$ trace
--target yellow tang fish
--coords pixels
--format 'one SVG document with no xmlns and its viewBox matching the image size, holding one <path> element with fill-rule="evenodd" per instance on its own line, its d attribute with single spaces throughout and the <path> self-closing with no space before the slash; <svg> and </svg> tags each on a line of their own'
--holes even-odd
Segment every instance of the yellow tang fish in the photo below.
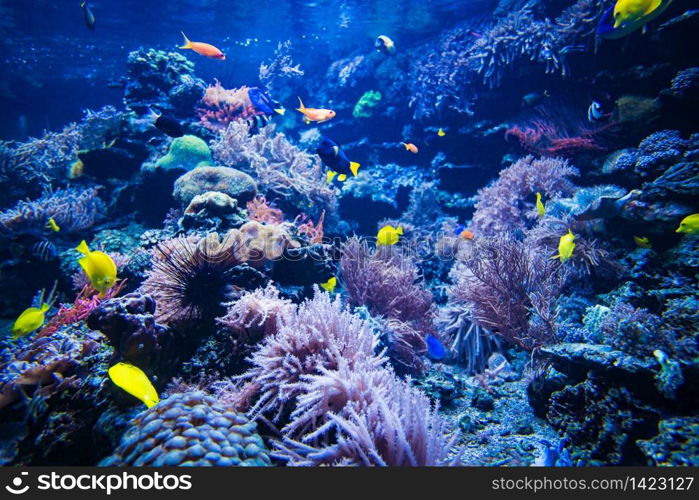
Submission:
<svg viewBox="0 0 699 500">
<path fill-rule="evenodd" d="M 377 244 L 383 246 L 388 246 L 395 245 L 399 241 L 399 237 L 403 235 L 403 231 L 402 227 L 395 228 L 390 225 L 386 225 L 379 230 L 377 236 Z"/>
<path fill-rule="evenodd" d="M 695 234 L 699 234 L 699 214 L 693 214 L 686 217 L 681 221 L 679 226 L 675 232 L 678 233 Z"/>
<path fill-rule="evenodd" d="M 337 278 L 333 276 L 333 277 L 329 278 L 326 282 L 320 284 L 320 287 L 327 291 L 327 292 L 332 294 L 334 291 L 337 285 Z"/>
<path fill-rule="evenodd" d="M 141 401 L 149 408 L 155 405 L 159 402 L 159 397 L 157 392 L 145 373 L 139 368 L 129 363 L 124 362 L 120 362 L 108 369 L 108 374 L 113 383 Z"/>
<path fill-rule="evenodd" d="M 85 256 L 79 259 L 79 263 L 85 272 L 94 288 L 102 295 L 115 284 L 117 277 L 117 271 L 115 263 L 110 256 L 100 251 L 91 251 L 84 239 L 76 249 Z"/>
<path fill-rule="evenodd" d="M 60 228 L 53 217 L 51 217 L 48 221 L 46 225 L 46 228 L 51 230 L 55 232 L 59 232 Z"/>
<path fill-rule="evenodd" d="M 646 18 L 652 14 L 664 4 L 663 0 L 617 0 L 613 10 L 614 22 L 614 29 Z"/>
<path fill-rule="evenodd" d="M 45 318 L 45 312 L 48 311 L 51 306 L 49 304 L 43 303 L 40 308 L 32 307 L 26 309 L 19 315 L 12 328 L 12 334 L 15 339 L 26 335 L 38 329 L 43 325 Z"/>
<path fill-rule="evenodd" d="M 545 208 L 543 203 L 541 194 L 538 191 L 536 194 L 536 206 L 539 216 L 543 218 L 545 214 Z"/>
<path fill-rule="evenodd" d="M 649 239 L 650 238 L 644 237 L 635 236 L 634 235 L 633 240 L 638 247 L 641 248 L 648 249 L 652 248 L 652 245 Z"/>
<path fill-rule="evenodd" d="M 568 233 L 560 237 L 558 248 L 558 254 L 552 257 L 552 259 L 559 258 L 562 263 L 568 260 L 572 257 L 573 251 L 575 247 L 575 243 L 574 242 L 575 236 L 569 228 Z"/>
</svg>

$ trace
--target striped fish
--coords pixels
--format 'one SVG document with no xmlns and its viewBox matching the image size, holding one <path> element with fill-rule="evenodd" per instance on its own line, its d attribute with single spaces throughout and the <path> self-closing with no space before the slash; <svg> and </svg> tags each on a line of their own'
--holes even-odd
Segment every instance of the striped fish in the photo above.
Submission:
<svg viewBox="0 0 699 500">
<path fill-rule="evenodd" d="M 44 239 L 35 243 L 32 248 L 31 252 L 32 256 L 38 259 L 42 262 L 48 262 L 53 260 L 57 257 L 58 253 L 56 246 L 49 240 Z"/>
</svg>

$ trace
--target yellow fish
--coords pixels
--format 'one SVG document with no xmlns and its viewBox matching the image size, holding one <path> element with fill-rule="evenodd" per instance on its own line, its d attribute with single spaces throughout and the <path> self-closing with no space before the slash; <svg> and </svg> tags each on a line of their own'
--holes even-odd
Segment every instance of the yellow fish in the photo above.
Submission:
<svg viewBox="0 0 699 500">
<path fill-rule="evenodd" d="M 115 284 L 117 277 L 117 270 L 114 261 L 106 254 L 100 251 L 91 251 L 84 239 L 76 249 L 85 256 L 79 259 L 79 263 L 85 272 L 94 288 L 99 291 L 103 297 L 105 292 Z"/>
<path fill-rule="evenodd" d="M 552 259 L 559 258 L 562 263 L 568 260 L 572 257 L 573 251 L 575 247 L 575 243 L 574 242 L 575 236 L 569 228 L 568 233 L 560 237 L 558 248 L 558 254 L 552 257 Z"/>
<path fill-rule="evenodd" d="M 159 402 L 159 397 L 157 392 L 145 373 L 139 368 L 129 363 L 124 362 L 120 362 L 108 369 L 108 374 L 113 383 L 128 393 L 140 400 L 149 408 L 155 405 Z"/>
<path fill-rule="evenodd" d="M 399 237 L 403 235 L 403 231 L 402 227 L 395 228 L 390 225 L 386 225 L 379 230 L 377 236 L 377 244 L 383 246 L 388 246 L 395 245 L 399 241 Z"/>
<path fill-rule="evenodd" d="M 648 249 L 652 248 L 652 245 L 648 237 L 641 237 L 635 236 L 634 235 L 633 240 L 638 247 L 641 248 Z"/>
<path fill-rule="evenodd" d="M 541 194 L 538 191 L 536 194 L 536 206 L 539 216 L 543 218 L 545 214 L 545 208 L 543 203 Z"/>
<path fill-rule="evenodd" d="M 446 134 L 446 132 L 441 128 L 439 128 L 437 134 L 440 137 L 444 137 Z"/>
<path fill-rule="evenodd" d="M 40 308 L 32 307 L 25 309 L 16 320 L 12 328 L 12 334 L 15 339 L 22 337 L 38 329 L 43 325 L 45 318 L 45 312 L 48 311 L 51 306 L 49 304 L 43 303 Z"/>
<path fill-rule="evenodd" d="M 45 227 L 55 232 L 59 232 L 60 228 L 53 217 L 51 217 L 48 221 Z"/>
<path fill-rule="evenodd" d="M 693 214 L 686 217 L 681 221 L 679 226 L 675 232 L 678 233 L 695 234 L 699 234 L 699 214 Z"/>
<path fill-rule="evenodd" d="M 337 278 L 333 276 L 333 277 L 329 278 L 326 282 L 320 284 L 321 288 L 332 294 L 334 291 L 337 285 Z"/>
<path fill-rule="evenodd" d="M 618 27 L 639 21 L 655 12 L 663 4 L 663 0 L 617 0 L 614 9 L 614 29 Z"/>
</svg>

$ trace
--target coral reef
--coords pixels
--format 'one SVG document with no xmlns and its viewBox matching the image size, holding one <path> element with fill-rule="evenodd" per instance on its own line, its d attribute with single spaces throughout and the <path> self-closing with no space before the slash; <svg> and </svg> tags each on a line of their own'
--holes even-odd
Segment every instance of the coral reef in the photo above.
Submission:
<svg viewBox="0 0 699 500">
<path fill-rule="evenodd" d="M 100 466 L 267 466 L 271 464 L 266 447 L 256 431 L 256 425 L 241 414 L 225 410 L 212 398 L 201 392 L 191 392 L 182 394 L 174 394 L 133 420 L 114 453 L 100 462 Z"/>
<path fill-rule="evenodd" d="M 173 198 L 183 207 L 188 206 L 196 196 L 202 195 L 207 192 L 217 192 L 222 193 L 237 201 L 238 205 L 242 206 L 246 203 L 254 199 L 257 193 L 257 187 L 254 180 L 248 175 L 238 170 L 227 167 L 197 166 L 177 179 L 174 184 Z"/>
</svg>

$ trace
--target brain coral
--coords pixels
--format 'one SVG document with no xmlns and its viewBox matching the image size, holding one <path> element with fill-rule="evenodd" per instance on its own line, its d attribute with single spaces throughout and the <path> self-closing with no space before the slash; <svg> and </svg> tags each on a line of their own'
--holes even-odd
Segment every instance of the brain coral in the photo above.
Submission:
<svg viewBox="0 0 699 500">
<path fill-rule="evenodd" d="M 252 177 L 236 169 L 227 167 L 199 166 L 179 177 L 175 182 L 173 196 L 185 208 L 196 196 L 212 191 L 221 192 L 237 200 L 240 205 L 253 200 L 257 193 L 257 186 Z"/>
<path fill-rule="evenodd" d="M 121 443 L 112 455 L 101 461 L 100 466 L 271 466 L 267 450 L 261 438 L 256 431 L 256 424 L 250 421 L 242 414 L 224 410 L 214 399 L 199 391 L 175 394 L 135 418 L 122 438 Z"/>
</svg>

